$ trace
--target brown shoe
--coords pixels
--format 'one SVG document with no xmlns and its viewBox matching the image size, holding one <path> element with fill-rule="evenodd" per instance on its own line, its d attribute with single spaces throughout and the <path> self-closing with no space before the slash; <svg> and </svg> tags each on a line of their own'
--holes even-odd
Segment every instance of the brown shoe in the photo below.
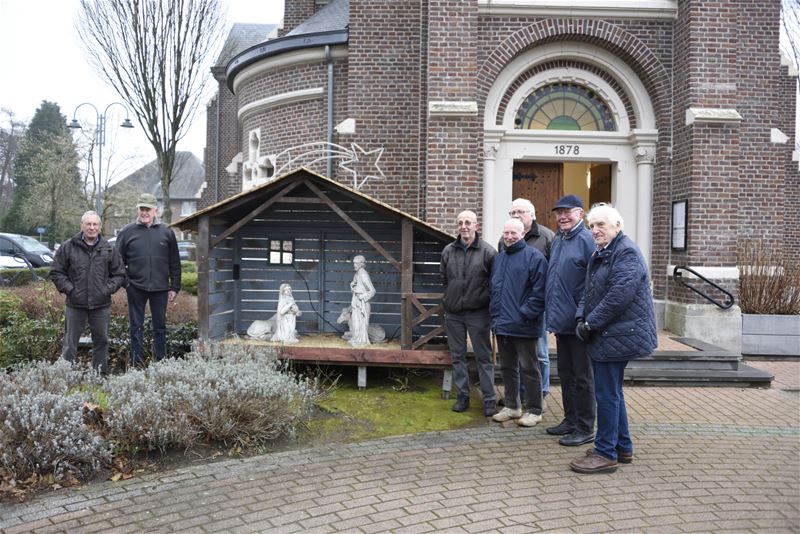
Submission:
<svg viewBox="0 0 800 534">
<path fill-rule="evenodd" d="M 619 449 L 617 449 L 618 463 L 623 464 L 628 464 L 632 463 L 633 459 L 633 452 L 628 452 L 622 451 Z M 591 448 L 586 451 L 586 455 L 588 456 L 594 453 L 594 449 Z"/>
<path fill-rule="evenodd" d="M 596 453 L 592 450 L 591 452 L 582 457 L 575 459 L 570 463 L 570 467 L 573 471 L 586 474 L 603 473 L 609 473 L 617 470 L 618 464 L 616 460 L 609 459 Z"/>
</svg>

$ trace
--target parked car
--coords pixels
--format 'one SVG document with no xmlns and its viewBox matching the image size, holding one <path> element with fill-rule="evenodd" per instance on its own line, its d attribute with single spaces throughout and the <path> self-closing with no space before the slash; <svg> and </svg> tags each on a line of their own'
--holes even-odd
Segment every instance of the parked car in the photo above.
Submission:
<svg viewBox="0 0 800 534">
<path fill-rule="evenodd" d="M 43 243 L 33 238 L 18 234 L 0 233 L 0 256 L 12 256 L 21 254 L 30 262 L 33 267 L 41 267 L 50 266 L 53 261 L 53 252 Z"/>
<path fill-rule="evenodd" d="M 180 259 L 183 261 L 195 261 L 196 257 L 196 245 L 191 241 L 177 241 Z"/>
</svg>

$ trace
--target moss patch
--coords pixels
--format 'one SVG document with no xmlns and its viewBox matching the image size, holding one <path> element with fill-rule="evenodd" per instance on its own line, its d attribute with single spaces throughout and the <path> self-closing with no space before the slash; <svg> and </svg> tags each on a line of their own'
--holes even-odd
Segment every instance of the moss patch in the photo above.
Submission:
<svg viewBox="0 0 800 534">
<path fill-rule="evenodd" d="M 343 375 L 339 386 L 317 404 L 318 412 L 299 438 L 304 441 L 309 438 L 319 443 L 344 442 L 374 439 L 390 436 L 477 426 L 486 424 L 480 400 L 473 397 L 470 410 L 457 414 L 450 409 L 455 399 L 443 400 L 441 393 L 441 372 L 418 375 L 408 375 L 403 372 L 384 373 L 371 369 L 367 387 L 364 391 L 358 390 L 355 377 Z"/>
</svg>

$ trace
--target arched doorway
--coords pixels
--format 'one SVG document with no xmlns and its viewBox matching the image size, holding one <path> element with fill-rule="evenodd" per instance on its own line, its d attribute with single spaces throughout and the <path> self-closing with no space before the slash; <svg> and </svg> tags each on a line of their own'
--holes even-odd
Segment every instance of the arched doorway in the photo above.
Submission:
<svg viewBox="0 0 800 534">
<path fill-rule="evenodd" d="M 586 207 L 599 200 L 614 202 L 626 220 L 626 231 L 639 245 L 649 261 L 652 230 L 652 180 L 656 138 L 654 111 L 647 91 L 632 69 L 608 51 L 592 45 L 580 43 L 552 43 L 531 49 L 515 58 L 499 74 L 487 96 L 484 118 L 484 229 L 487 236 L 499 235 L 511 200 L 526 193 L 537 208 L 537 220 L 553 228 L 547 218 L 554 201 L 552 196 L 571 193 L 582 197 Z M 525 183 L 525 175 L 535 177 L 529 185 Z"/>
</svg>

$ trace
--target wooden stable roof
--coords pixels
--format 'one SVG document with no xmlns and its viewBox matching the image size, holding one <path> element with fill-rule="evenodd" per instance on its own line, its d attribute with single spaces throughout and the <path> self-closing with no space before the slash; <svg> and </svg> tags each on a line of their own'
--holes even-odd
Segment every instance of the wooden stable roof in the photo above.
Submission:
<svg viewBox="0 0 800 534">
<path fill-rule="evenodd" d="M 338 191 L 377 210 L 411 221 L 416 227 L 437 238 L 447 240 L 454 240 L 455 236 L 414 216 L 336 181 L 332 180 L 303 167 L 259 185 L 250 190 L 235 195 L 174 222 L 170 225 L 185 230 L 197 231 L 198 221 L 202 216 L 207 215 L 213 218 L 224 219 L 230 222 L 240 219 L 243 214 L 262 211 L 266 206 L 263 205 L 264 199 L 271 204 L 270 199 L 276 200 L 304 182 L 321 184 Z"/>
</svg>

